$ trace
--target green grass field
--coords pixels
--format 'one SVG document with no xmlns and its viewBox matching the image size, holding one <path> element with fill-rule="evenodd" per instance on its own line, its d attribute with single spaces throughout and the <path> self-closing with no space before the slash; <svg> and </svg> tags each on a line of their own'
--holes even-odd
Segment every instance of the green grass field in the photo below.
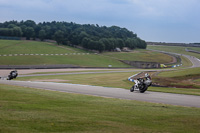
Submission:
<svg viewBox="0 0 200 133">
<path fill-rule="evenodd" d="M 34 41 L 30 41 L 22 40 L 24 41 L 18 40 L 0 40 L 0 50 L 1 48 L 0 54 L 60 54 L 69 53 L 88 52 L 86 51 L 85 51 L 69 47 L 60 45 L 60 46 L 57 45 L 53 43 L 43 42 Z"/>
<path fill-rule="evenodd" d="M 63 64 L 70 64 L 79 66 L 94 67 L 108 67 L 108 65 L 112 65 L 112 67 L 132 67 L 119 61 L 111 58 L 99 56 L 94 54 L 90 54 L 88 55 L 82 55 L 84 56 L 79 55 L 55 56 L 18 56 L 8 57 L 10 56 L 4 57 L 0 57 L 0 61 L 1 65 L 38 65 Z"/>
<path fill-rule="evenodd" d="M 187 77 L 191 75 L 194 75 L 199 74 L 200 76 L 200 68 L 199 67 L 197 68 L 193 68 L 183 69 L 171 71 L 161 72 L 163 73 L 158 74 L 158 76 L 165 77 Z"/>
<path fill-rule="evenodd" d="M 98 67 L 108 67 L 108 65 L 112 65 L 114 67 L 131 67 L 117 60 L 108 57 L 104 57 L 90 53 L 89 55 L 54 55 L 42 56 L 38 55 L 18 56 L 0 56 L 0 64 L 3 65 L 38 65 L 59 64 L 70 64 L 79 66 Z M 76 53 L 88 53 L 88 51 L 84 51 L 82 50 L 64 46 L 61 47 L 50 43 L 31 41 L 22 41 L 4 40 L 0 40 L 0 54 L 2 55 L 7 54 L 55 54 Z"/>
<path fill-rule="evenodd" d="M 50 132 L 86 133 L 98 133 L 103 132 L 116 133 L 127 132 L 125 133 L 158 132 L 169 132 L 174 133 L 187 132 L 198 133 L 200 129 L 200 109 L 196 108 L 184 107 L 150 103 L 136 101 L 126 100 L 88 96 L 76 94 L 71 94 L 59 92 L 48 91 L 15 86 L 5 85 L 0 85 L 0 132 L 5 133 L 9 132 L 13 133 Z"/>
<path fill-rule="evenodd" d="M 121 60 L 137 61 L 154 62 L 164 63 L 168 62 L 172 62 L 172 60 L 171 56 L 164 54 L 156 52 L 154 52 L 146 50 L 137 49 L 132 52 L 125 52 L 121 53 L 117 52 L 109 52 L 102 54 L 106 56 L 107 56 Z"/>
<path fill-rule="evenodd" d="M 30 41 L 22 40 L 24 41 L 8 40 L 0 40 L 0 64 L 3 65 L 42 65 L 47 64 L 45 65 L 52 64 L 68 64 L 81 66 L 86 67 L 108 67 L 108 65 L 112 65 L 112 67 L 129 67 L 131 66 L 125 64 L 118 60 L 144 61 L 153 62 L 158 62 L 162 63 L 167 62 L 169 62 L 173 59 L 169 56 L 164 54 L 162 54 L 155 52 L 150 52 L 147 50 L 135 50 L 134 52 L 128 53 L 116 53 L 110 52 L 112 53 L 95 54 L 91 52 L 90 53 L 89 55 L 77 55 L 79 54 L 73 55 L 44 55 L 47 54 L 57 54 L 84 53 L 88 53 L 88 51 L 81 50 L 79 49 L 66 46 L 56 45 L 56 44 L 44 42 Z M 25 55 L 9 56 L 10 54 L 14 55 L 15 54 L 45 54 L 43 55 Z M 8 55 L 6 56 L 3 55 Z"/>
</svg>

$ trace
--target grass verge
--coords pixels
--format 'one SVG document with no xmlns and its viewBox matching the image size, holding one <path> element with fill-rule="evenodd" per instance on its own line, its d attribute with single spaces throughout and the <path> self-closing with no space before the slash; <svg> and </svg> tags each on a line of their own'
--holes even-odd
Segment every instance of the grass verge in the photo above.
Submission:
<svg viewBox="0 0 200 133">
<path fill-rule="evenodd" d="M 148 90 L 149 91 L 161 92 L 168 93 L 182 94 L 189 95 L 195 95 L 200 96 L 200 90 L 198 89 L 193 89 L 183 88 L 179 88 L 165 87 L 149 87 Z"/>
<path fill-rule="evenodd" d="M 200 129 L 200 109 L 196 108 L 184 107 L 161 104 L 157 104 L 142 102 L 126 100 L 106 98 L 82 95 L 48 91 L 7 85 L 0 85 L 0 132 L 4 133 L 5 132 L 19 133 L 26 132 L 70 132 L 76 133 L 85 132 L 89 133 L 112 132 L 119 133 L 124 132 L 128 133 L 135 132 L 189 132 L 197 133 Z"/>
<path fill-rule="evenodd" d="M 200 68 L 191 68 L 187 69 L 183 69 L 171 71 L 166 72 L 162 72 L 157 75 L 153 78 L 154 83 L 156 83 L 165 86 L 169 86 L 179 88 L 188 88 L 189 90 L 193 89 L 197 89 L 200 90 L 200 82 L 199 84 L 198 79 L 200 79 Z"/>
<path fill-rule="evenodd" d="M 181 69 L 172 71 L 163 72 L 158 74 L 158 76 L 165 77 L 187 77 L 191 75 L 194 75 L 199 74 L 200 76 L 200 67 L 196 68 Z"/>
</svg>

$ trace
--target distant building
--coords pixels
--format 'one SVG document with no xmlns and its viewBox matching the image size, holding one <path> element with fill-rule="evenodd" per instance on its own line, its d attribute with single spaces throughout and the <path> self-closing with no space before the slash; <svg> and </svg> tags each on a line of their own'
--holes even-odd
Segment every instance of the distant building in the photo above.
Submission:
<svg viewBox="0 0 200 133">
<path fill-rule="evenodd" d="M 123 47 L 122 51 L 125 52 L 131 52 L 131 50 L 127 47 Z"/>
<path fill-rule="evenodd" d="M 119 52 L 121 52 L 121 49 L 119 48 L 115 48 L 114 51 Z"/>
</svg>

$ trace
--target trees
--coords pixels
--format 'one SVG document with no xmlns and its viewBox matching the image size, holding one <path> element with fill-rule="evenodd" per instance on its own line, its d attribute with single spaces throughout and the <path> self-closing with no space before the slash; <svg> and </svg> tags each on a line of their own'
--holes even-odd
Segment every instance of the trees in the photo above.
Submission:
<svg viewBox="0 0 200 133">
<path fill-rule="evenodd" d="M 17 26 L 13 28 L 13 33 L 14 35 L 12 36 L 21 37 L 23 33 L 20 27 Z"/>
<path fill-rule="evenodd" d="M 60 29 L 59 31 L 55 32 L 54 37 L 58 45 L 62 43 L 64 39 L 64 31 L 63 33 Z"/>
<path fill-rule="evenodd" d="M 111 51 L 115 49 L 117 47 L 121 48 L 125 47 L 129 47 L 130 49 L 139 48 L 146 48 L 146 42 L 137 37 L 137 34 L 135 34 L 131 31 L 130 31 L 125 28 L 121 28 L 117 26 L 113 26 L 109 27 L 96 25 L 92 24 L 82 24 L 84 25 L 73 23 L 74 22 L 67 23 L 69 22 L 58 22 L 54 21 L 50 22 L 44 22 L 36 24 L 35 22 L 31 20 L 26 20 L 28 21 L 19 21 L 21 22 L 13 21 L 7 21 L 9 22 L 0 23 L 0 36 L 19 37 L 26 37 L 26 39 L 35 38 L 39 38 L 42 42 L 44 39 L 48 39 L 55 40 L 58 44 L 71 45 L 78 45 L 88 49 L 97 50 L 101 52 L 105 50 L 107 51 Z"/>
<path fill-rule="evenodd" d="M 0 36 L 11 36 L 12 35 L 12 31 L 8 28 L 0 28 Z"/>
<path fill-rule="evenodd" d="M 100 41 L 98 41 L 96 45 L 97 45 L 97 49 L 100 53 L 104 51 L 105 49 L 105 47 L 104 43 L 103 43 Z"/>
<path fill-rule="evenodd" d="M 24 33 L 27 40 L 31 40 L 29 39 L 34 36 L 34 29 L 32 27 L 29 27 L 25 28 L 25 33 Z"/>
<path fill-rule="evenodd" d="M 34 27 L 36 27 L 36 23 L 35 22 L 31 20 L 28 20 L 23 23 L 23 24 L 27 26 L 28 27 L 36 28 Z"/>
<path fill-rule="evenodd" d="M 23 33 L 20 27 L 16 26 L 15 27 L 7 28 L 0 28 L 0 36 L 10 36 L 13 37 L 11 36 L 17 37 L 21 37 Z"/>
<path fill-rule="evenodd" d="M 42 42 L 45 38 L 46 34 L 45 29 L 44 31 L 43 29 L 39 31 L 39 37 Z"/>
</svg>

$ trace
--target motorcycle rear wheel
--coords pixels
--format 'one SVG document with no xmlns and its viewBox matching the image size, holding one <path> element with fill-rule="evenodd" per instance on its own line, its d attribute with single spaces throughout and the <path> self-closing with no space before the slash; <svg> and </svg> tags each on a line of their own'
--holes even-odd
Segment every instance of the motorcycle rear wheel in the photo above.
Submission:
<svg viewBox="0 0 200 133">
<path fill-rule="evenodd" d="M 145 84 L 139 89 L 140 93 L 144 93 L 148 88 L 148 85 Z"/>
</svg>

